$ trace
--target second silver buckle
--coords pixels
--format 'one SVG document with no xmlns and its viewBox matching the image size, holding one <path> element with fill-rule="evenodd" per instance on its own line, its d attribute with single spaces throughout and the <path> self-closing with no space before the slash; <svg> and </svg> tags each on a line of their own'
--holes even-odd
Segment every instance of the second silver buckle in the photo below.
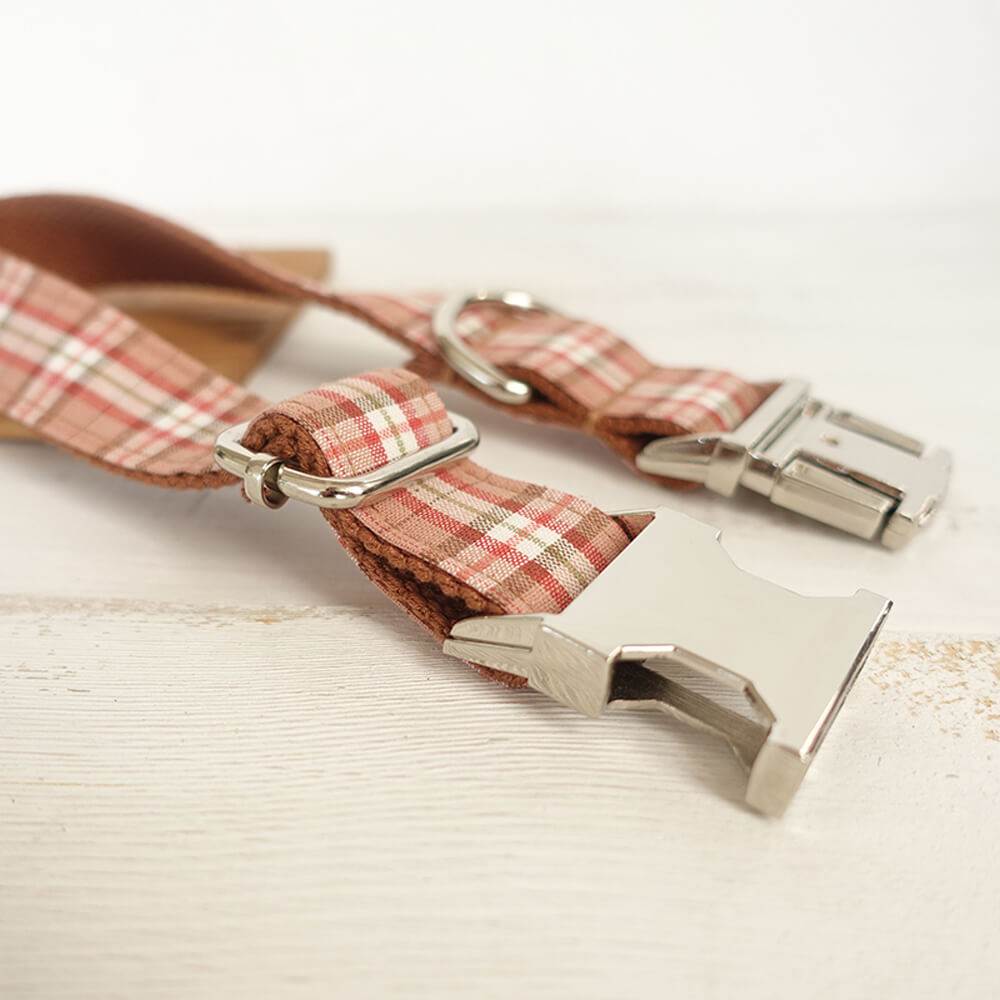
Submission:
<svg viewBox="0 0 1000 1000">
<path fill-rule="evenodd" d="M 945 493 L 950 475 L 951 455 L 945 450 L 928 451 L 922 443 L 875 422 L 813 399 L 806 381 L 789 380 L 781 384 L 742 424 L 728 433 L 660 438 L 651 442 L 637 455 L 636 466 L 643 471 L 666 477 L 701 482 L 714 491 L 729 497 L 740 484 L 770 498 L 775 504 L 894 549 L 902 547 L 933 514 Z"/>
</svg>

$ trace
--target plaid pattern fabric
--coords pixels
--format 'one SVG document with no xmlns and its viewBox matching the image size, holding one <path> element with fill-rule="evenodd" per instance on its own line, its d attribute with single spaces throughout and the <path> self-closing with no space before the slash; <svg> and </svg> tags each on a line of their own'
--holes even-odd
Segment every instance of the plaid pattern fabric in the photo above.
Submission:
<svg viewBox="0 0 1000 1000">
<path fill-rule="evenodd" d="M 536 385 L 563 407 L 572 406 L 572 416 L 596 429 L 627 434 L 626 420 L 641 420 L 643 433 L 664 435 L 729 430 L 740 424 L 762 401 L 767 391 L 725 371 L 659 368 L 623 340 L 598 325 L 557 315 L 520 314 L 498 307 L 472 306 L 463 311 L 458 320 L 458 334 L 477 348 L 485 360 Z M 431 328 L 431 315 L 440 297 L 428 294 L 406 297 L 379 295 L 354 295 L 338 297 L 337 304 L 346 304 L 362 318 L 427 355 L 441 360 Z"/>
<path fill-rule="evenodd" d="M 616 521 L 588 503 L 566 493 L 496 475 L 469 460 L 460 460 L 354 510 L 352 515 L 379 538 L 468 585 L 510 613 L 560 611 L 592 581 L 628 543 L 629 538 Z M 261 414 L 262 420 L 275 413 L 293 419 L 320 447 L 334 475 L 360 475 L 450 436 L 451 422 L 437 394 L 416 374 L 399 370 L 387 370 L 349 378 L 286 401 Z"/>
<path fill-rule="evenodd" d="M 0 252 L 0 410 L 49 439 L 115 469 L 170 486 L 215 485 L 232 480 L 214 468 L 211 449 L 220 430 L 262 413 L 266 404 L 83 290 L 12 255 Z M 461 583 L 507 613 L 560 612 L 628 545 L 632 530 L 576 496 L 490 473 L 469 460 L 461 460 L 376 499 L 350 515 L 376 539 L 442 576 Z M 480 307 L 464 311 L 459 332 L 481 346 L 487 359 L 532 373 L 536 381 L 558 388 L 561 406 L 568 400 L 583 418 L 604 412 L 626 420 L 637 411 L 655 421 L 726 426 L 741 419 L 751 394 L 739 381 L 722 373 L 684 373 L 654 368 L 635 351 L 600 327 L 552 316 L 528 315 L 513 322 L 503 309 Z M 415 373 L 391 370 L 359 376 L 310 391 L 267 410 L 311 436 L 335 476 L 361 475 L 448 437 L 451 423 L 437 395 Z M 369 320 L 428 355 L 435 349 L 429 328 L 434 296 L 335 298 L 302 283 L 300 292 Z"/>
<path fill-rule="evenodd" d="M 381 467 L 393 460 L 415 453 L 449 436 L 452 429 L 450 419 L 439 397 L 417 376 L 396 370 L 386 370 L 347 378 L 318 388 L 269 408 L 267 414 L 279 413 L 290 418 L 309 433 L 320 447 L 329 464 L 331 477 L 358 476 Z"/>
<path fill-rule="evenodd" d="M 614 398 L 602 413 L 607 422 L 637 420 L 643 423 L 669 423 L 688 433 L 712 430 L 729 430 L 739 425 L 762 401 L 762 389 L 724 371 L 671 369 L 655 369 L 646 376 L 630 384 L 628 391 Z"/>
<path fill-rule="evenodd" d="M 509 613 L 548 613 L 563 610 L 628 544 L 629 538 L 615 520 L 580 498 L 552 489 L 500 476 L 464 459 L 358 510 L 357 517 L 376 534 L 473 588 Z"/>
<path fill-rule="evenodd" d="M 307 433 L 320 448 L 334 476 L 358 476 L 449 437 L 453 428 L 439 396 L 416 374 L 397 370 L 369 373 L 318 388 L 264 410 L 266 403 L 218 375 L 80 288 L 9 255 L 0 255 L 0 410 L 57 443 L 123 471 L 137 473 L 168 486 L 205 485 L 227 481 L 214 470 L 211 449 L 220 430 L 256 415 L 281 414 Z M 496 475 L 463 459 L 357 509 L 353 516 L 378 537 L 468 586 L 511 613 L 560 611 L 626 547 L 630 538 L 616 521 L 582 500 L 562 492 Z"/>
<path fill-rule="evenodd" d="M 621 339 L 593 324 L 562 317 L 512 312 L 501 307 L 483 305 L 466 308 L 458 319 L 458 332 L 488 359 L 539 390 L 529 405 L 508 408 L 509 412 L 527 418 L 580 427 L 598 437 L 630 462 L 649 436 L 720 431 L 736 426 L 768 395 L 768 386 L 754 386 L 727 372 L 665 368 L 655 365 Z M 91 198 L 64 195 L 5 200 L 15 219 L 37 216 L 37 239 L 63 240 L 62 219 L 74 219 L 74 240 L 94 239 L 100 250 L 113 232 L 116 255 L 127 249 L 130 231 L 135 233 L 143 253 L 159 238 L 173 263 L 161 279 L 176 280 L 176 268 L 189 280 L 267 293 L 299 301 L 312 301 L 349 314 L 376 327 L 415 351 L 410 367 L 428 377 L 459 381 L 441 357 L 431 330 L 431 314 L 440 296 L 429 294 L 405 296 L 377 294 L 340 295 L 254 255 L 233 253 L 173 224 L 124 205 Z M 96 268 L 105 281 L 121 280 L 111 270 Z M 139 266 L 144 279 L 158 276 Z"/>
<path fill-rule="evenodd" d="M 547 383 L 555 386 L 588 413 L 602 409 L 616 396 L 649 372 L 653 367 L 639 352 L 604 328 L 588 323 L 555 316 L 534 315 L 514 324 L 508 324 L 482 343 L 480 351 L 487 360 L 499 366 L 535 373 Z"/>
<path fill-rule="evenodd" d="M 198 477 L 217 473 L 211 456 L 215 437 L 226 427 L 247 419 L 264 407 L 264 401 L 215 373 L 80 288 L 12 256 L 0 253 L 0 410 L 58 444 L 125 471 L 156 477 Z"/>
</svg>

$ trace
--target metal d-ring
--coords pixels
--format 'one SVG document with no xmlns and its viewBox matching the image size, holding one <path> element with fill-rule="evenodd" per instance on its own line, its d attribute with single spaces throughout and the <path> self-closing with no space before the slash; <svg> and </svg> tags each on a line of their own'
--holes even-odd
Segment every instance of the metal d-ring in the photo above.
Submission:
<svg viewBox="0 0 1000 1000">
<path fill-rule="evenodd" d="M 457 329 L 457 318 L 466 307 L 473 304 L 494 303 L 520 310 L 551 313 L 555 311 L 528 292 L 517 290 L 491 291 L 478 290 L 471 292 L 459 292 L 448 297 L 437 306 L 432 317 L 432 328 L 442 355 L 453 370 L 464 379 L 495 400 L 510 405 L 523 405 L 531 400 L 533 389 L 525 382 L 509 377 L 500 369 L 484 360 L 460 338 Z"/>
</svg>

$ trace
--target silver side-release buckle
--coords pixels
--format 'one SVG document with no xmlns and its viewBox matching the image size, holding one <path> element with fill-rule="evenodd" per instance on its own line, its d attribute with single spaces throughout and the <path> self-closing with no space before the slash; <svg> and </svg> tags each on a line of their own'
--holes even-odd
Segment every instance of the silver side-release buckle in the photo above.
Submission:
<svg viewBox="0 0 1000 1000">
<path fill-rule="evenodd" d="M 776 504 L 894 549 L 902 547 L 930 517 L 944 496 L 950 474 L 951 456 L 946 450 L 927 451 L 923 443 L 847 411 L 835 409 L 810 397 L 808 383 L 791 379 L 781 384 L 737 429 L 718 435 L 691 435 L 653 440 L 637 455 L 636 464 L 640 470 L 667 477 L 701 482 L 714 491 L 730 497 L 741 484 L 768 497 Z"/>
<path fill-rule="evenodd" d="M 662 507 L 643 531 L 561 614 L 478 617 L 457 622 L 443 648 L 453 656 L 524 677 L 532 687 L 589 716 L 597 717 L 604 707 L 655 707 L 724 736 L 749 774 L 745 801 L 765 814 L 780 815 L 788 805 L 864 663 L 892 602 L 865 589 L 841 598 L 801 596 L 739 569 L 721 546 L 717 529 Z"/>
</svg>

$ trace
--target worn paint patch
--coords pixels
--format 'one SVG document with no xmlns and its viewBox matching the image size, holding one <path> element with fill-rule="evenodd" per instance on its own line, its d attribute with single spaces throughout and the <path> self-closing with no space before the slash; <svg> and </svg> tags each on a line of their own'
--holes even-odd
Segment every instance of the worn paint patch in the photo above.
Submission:
<svg viewBox="0 0 1000 1000">
<path fill-rule="evenodd" d="M 51 630 L 47 622 L 57 618 L 78 618 L 82 616 L 92 620 L 124 620 L 137 618 L 145 621 L 168 618 L 194 625 L 225 627 L 252 624 L 275 625 L 301 621 L 371 618 L 376 614 L 371 608 L 320 606 L 245 606 L 146 601 L 123 598 L 93 599 L 0 595 L 0 617 L 39 617 L 39 635 Z"/>
<path fill-rule="evenodd" d="M 968 638 L 949 636 L 919 637 L 890 637 L 878 643 L 864 675 L 867 681 L 915 716 L 934 713 L 940 733 L 956 739 L 969 735 L 1000 743 L 1000 640 L 991 638 Z"/>
</svg>

